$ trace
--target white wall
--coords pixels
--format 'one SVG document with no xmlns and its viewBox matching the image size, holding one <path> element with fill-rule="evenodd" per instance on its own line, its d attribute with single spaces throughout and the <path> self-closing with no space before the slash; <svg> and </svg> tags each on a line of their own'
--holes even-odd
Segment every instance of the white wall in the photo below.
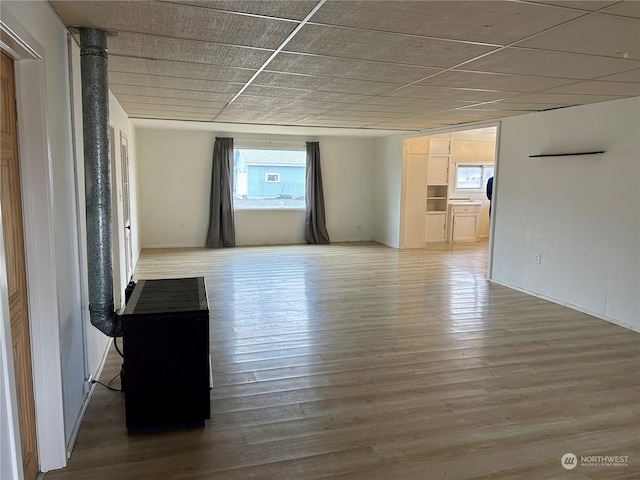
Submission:
<svg viewBox="0 0 640 480">
<path fill-rule="evenodd" d="M 141 247 L 184 247 L 203 246 L 206 239 L 212 152 L 215 135 L 210 132 L 137 129 L 137 153 L 139 173 L 139 192 L 138 197 L 140 216 L 140 231 Z"/>
<path fill-rule="evenodd" d="M 3 22 L 41 56 L 42 60 L 31 60 L 24 56 L 16 63 L 16 81 L 27 272 L 38 443 L 40 468 L 44 471 L 63 466 L 66 462 L 65 445 L 74 416 L 82 402 L 84 369 L 79 261 L 76 222 L 76 210 L 70 114 L 66 32 L 62 24 L 46 2 L 18 2 L 4 1 L 1 6 Z"/>
<path fill-rule="evenodd" d="M 122 157 L 120 147 L 121 135 L 125 136 L 128 142 L 129 172 L 132 248 L 132 265 L 135 267 L 140 251 L 138 238 L 139 234 L 137 206 L 137 172 L 136 149 L 136 133 L 126 113 L 113 94 L 109 91 L 109 125 L 114 128 L 115 138 L 115 169 L 112 169 L 112 177 L 115 188 L 112 192 L 112 196 L 117 208 L 112 212 L 113 227 L 114 273 L 114 298 L 116 307 L 120 308 L 124 302 L 124 292 L 129 280 L 126 275 L 126 270 L 124 254 L 125 248 Z"/>
<path fill-rule="evenodd" d="M 494 209 L 495 221 L 492 277 L 494 281 L 561 303 L 640 331 L 639 293 L 640 289 L 640 217 L 637 212 L 640 201 L 640 98 L 634 98 L 509 118 L 502 121 L 499 149 L 499 168 L 494 186 Z M 603 156 L 584 156 L 528 158 L 532 154 L 580 152 L 604 149 Z M 541 264 L 535 262 L 535 255 L 541 255 Z"/>
<path fill-rule="evenodd" d="M 25 239 L 39 460 L 40 470 L 45 471 L 65 466 L 67 457 L 66 446 L 72 444 L 87 398 L 85 378 L 91 373 L 97 375 L 108 344 L 106 337 L 88 324 L 86 309 L 86 258 L 84 251 L 84 193 L 75 170 L 76 153 L 78 172 L 82 176 L 81 104 L 78 72 L 74 72 L 72 84 L 69 75 L 67 31 L 46 1 L 24 2 L 3 1 L 2 6 L 2 20 L 17 37 L 16 46 L 22 42 L 38 54 L 42 59 L 29 59 L 28 49 L 16 50 L 16 80 Z M 129 133 L 130 146 L 135 152 L 135 140 L 133 129 L 118 105 L 112 101 L 113 122 Z M 3 446 L 3 473 L 6 446 L 19 445 L 19 440 L 2 425 L 0 442 Z M 3 391 L 0 399 L 2 416 L 6 412 L 7 398 L 15 400 L 14 386 L 9 381 L 9 392 Z M 72 45 L 72 60 L 77 70 L 79 50 Z M 13 448 L 12 455 L 20 464 L 19 449 Z M 4 349 L 10 340 L 5 337 L 0 340 Z M 74 144 L 74 126 L 77 130 Z"/>
<path fill-rule="evenodd" d="M 376 149 L 374 178 L 375 228 L 374 241 L 399 249 L 400 235 L 400 215 L 401 195 L 403 138 L 399 134 L 376 139 L 375 145 Z"/>
<path fill-rule="evenodd" d="M 80 264 L 80 281 L 83 300 L 80 319 L 83 323 L 83 339 L 62 336 L 61 341 L 63 348 L 67 348 L 66 343 L 73 342 L 74 347 L 83 348 L 84 362 L 82 373 L 79 370 L 80 364 L 76 355 L 73 359 L 77 366 L 74 370 L 67 368 L 66 383 L 79 384 L 83 390 L 81 396 L 74 396 L 75 401 L 71 402 L 65 397 L 65 412 L 67 447 L 70 452 L 82 419 L 83 408 L 89 400 L 87 379 L 90 375 L 98 379 L 110 342 L 108 337 L 91 325 L 88 304 L 85 195 L 82 112 L 82 99 L 80 63 L 80 49 L 74 40 L 70 38 L 69 45 L 71 50 L 73 95 L 73 125 L 75 129 L 75 144 L 77 176 L 78 231 L 78 256 Z M 114 293 L 114 305 L 120 309 L 124 302 L 124 290 L 128 282 L 124 261 L 124 243 L 122 187 L 121 154 L 119 146 L 121 133 L 126 135 L 130 143 L 131 170 L 135 170 L 135 157 L 131 143 L 135 141 L 135 132 L 126 114 L 113 95 L 109 92 L 109 123 L 115 130 L 115 169 L 111 168 L 113 201 L 112 216 L 114 267 L 113 273 Z M 136 189 L 133 185 L 131 194 L 135 202 Z M 138 234 L 133 223 L 132 234 Z M 138 255 L 134 249 L 134 265 Z"/>
<path fill-rule="evenodd" d="M 374 231 L 373 210 L 373 187 L 374 141 L 370 138 L 293 136 L 282 128 L 283 135 L 244 135 L 205 131 L 137 128 L 137 149 L 139 173 L 139 193 L 142 247 L 182 247 L 203 246 L 206 239 L 213 144 L 216 136 L 234 136 L 237 144 L 248 137 L 253 141 L 270 140 L 298 142 L 303 149 L 306 141 L 319 141 L 320 145 L 327 228 L 332 242 L 372 240 Z M 236 245 L 304 243 L 304 210 L 290 211 L 235 211 Z"/>
</svg>

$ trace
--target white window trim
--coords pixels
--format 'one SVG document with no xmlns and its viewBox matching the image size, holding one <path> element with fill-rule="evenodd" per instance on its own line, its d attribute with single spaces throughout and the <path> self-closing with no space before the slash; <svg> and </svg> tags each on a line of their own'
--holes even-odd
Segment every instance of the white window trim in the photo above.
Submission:
<svg viewBox="0 0 640 480">
<path fill-rule="evenodd" d="M 486 185 L 484 185 L 479 188 L 462 188 L 458 187 L 458 168 L 463 167 L 480 167 L 483 169 L 487 167 L 494 168 L 494 174 L 495 172 L 495 164 L 491 163 L 465 163 L 461 162 L 455 164 L 455 169 L 453 181 L 454 185 L 454 191 L 457 193 L 468 192 L 472 193 L 483 192 L 486 190 Z"/>
<path fill-rule="evenodd" d="M 234 137 L 234 150 L 252 149 L 259 150 L 272 150 L 295 151 L 306 152 L 306 140 L 272 140 L 261 138 L 239 137 Z M 305 206 L 289 207 L 277 207 L 271 206 L 263 208 L 259 208 L 255 207 L 249 208 L 241 206 L 237 206 L 234 201 L 233 208 L 234 212 L 306 212 L 306 198 L 305 200 Z M 303 167 L 306 169 L 306 165 Z"/>
</svg>

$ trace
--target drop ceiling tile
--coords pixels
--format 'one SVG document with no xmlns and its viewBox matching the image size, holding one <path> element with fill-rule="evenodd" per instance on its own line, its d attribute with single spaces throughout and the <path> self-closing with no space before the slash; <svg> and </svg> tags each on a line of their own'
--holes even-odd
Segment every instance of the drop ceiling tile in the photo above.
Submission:
<svg viewBox="0 0 640 480">
<path fill-rule="evenodd" d="M 370 112 L 359 112 L 339 110 L 333 110 L 331 111 L 327 111 L 315 115 L 316 118 L 341 120 L 360 121 L 378 121 L 390 119 L 399 119 L 407 117 L 407 114 L 401 113 Z"/>
<path fill-rule="evenodd" d="M 306 110 L 311 109 L 319 111 L 324 111 L 341 107 L 346 104 L 335 102 L 315 101 L 311 100 L 287 98 L 274 97 L 254 96 L 243 94 L 235 100 L 231 106 L 246 106 L 253 109 L 256 105 L 272 108 L 298 110 Z"/>
<path fill-rule="evenodd" d="M 475 103 L 478 102 L 466 102 L 448 99 L 418 98 L 388 97 L 380 96 L 378 97 L 371 97 L 358 103 L 360 104 L 364 104 L 390 106 L 398 106 L 402 107 L 406 106 L 430 108 L 454 108 Z"/>
<path fill-rule="evenodd" d="M 506 92 L 485 90 L 463 89 L 411 85 L 393 91 L 382 96 L 410 98 L 440 99 L 473 102 L 491 101 L 515 95 L 515 92 Z"/>
<path fill-rule="evenodd" d="M 215 9 L 281 18 L 300 20 L 304 19 L 317 3 L 317 0 L 174 0 L 174 2 L 198 6 Z"/>
<path fill-rule="evenodd" d="M 604 76 L 597 79 L 597 80 L 608 81 L 636 83 L 640 83 L 640 69 L 636 69 L 630 71 L 612 75 Z"/>
<path fill-rule="evenodd" d="M 210 122 L 212 120 L 210 117 L 206 116 L 180 115 L 181 114 L 166 114 L 158 113 L 158 114 L 143 112 L 127 112 L 131 118 L 138 119 L 138 118 L 145 119 L 173 120 L 194 121 Z"/>
<path fill-rule="evenodd" d="M 123 94 L 119 93 L 116 98 L 122 105 L 132 103 L 158 105 L 172 105 L 190 107 L 206 107 L 214 109 L 224 107 L 227 102 L 189 99 L 170 98 L 166 97 L 145 95 L 139 95 Z"/>
<path fill-rule="evenodd" d="M 132 85 L 187 90 L 221 93 L 237 93 L 243 85 L 239 83 L 219 82 L 195 79 L 154 76 L 130 73 L 113 72 L 109 77 L 109 84 L 114 85 L 118 84 L 123 85 Z"/>
<path fill-rule="evenodd" d="M 289 98 L 296 98 L 308 100 L 313 100 L 344 103 L 354 103 L 370 97 L 365 95 L 334 92 L 315 91 L 311 90 L 275 87 L 265 86 L 251 85 L 244 90 L 243 94 L 257 96 L 269 96 Z"/>
<path fill-rule="evenodd" d="M 538 4 L 539 3 L 558 6 L 559 7 L 576 9 L 590 11 L 595 11 L 616 3 L 618 3 L 614 0 L 610 1 L 602 0 L 537 0 Z"/>
<path fill-rule="evenodd" d="M 419 119 L 410 119 L 385 122 L 380 122 L 376 124 L 372 124 L 371 126 L 377 128 L 397 129 L 404 130 L 421 130 L 446 126 L 448 123 L 441 121 L 421 118 Z"/>
<path fill-rule="evenodd" d="M 243 123 L 252 124 L 268 124 L 291 125 L 305 118 L 305 115 L 300 113 L 296 114 L 287 113 L 287 114 L 248 112 L 227 112 L 225 109 L 213 119 L 217 122 Z"/>
<path fill-rule="evenodd" d="M 465 43 L 431 39 L 409 35 L 316 25 L 305 25 L 300 31 L 285 47 L 286 52 L 298 52 L 355 59 L 399 63 L 417 66 L 426 66 L 447 68 L 493 50 L 493 47 Z"/>
<path fill-rule="evenodd" d="M 176 99 L 183 99 L 198 100 L 214 102 L 224 102 L 225 104 L 233 98 L 233 94 L 228 94 L 186 90 L 128 85 L 112 85 L 108 86 L 118 99 L 120 94 L 140 96 L 148 96 L 169 98 Z"/>
<path fill-rule="evenodd" d="M 518 2 L 476 1 L 354 1 L 330 0 L 310 20 L 319 23 L 443 38 L 504 45 L 580 16 L 581 12 Z"/>
<path fill-rule="evenodd" d="M 279 87 L 275 87 L 258 85 L 254 85 L 250 84 L 243 92 L 242 96 L 270 97 L 296 99 L 304 98 L 312 92 L 304 89 L 288 89 Z"/>
<path fill-rule="evenodd" d="M 625 16 L 629 17 L 640 18 L 640 2 L 637 0 L 627 0 L 620 2 L 618 2 L 611 6 L 601 11 L 604 13 Z"/>
<path fill-rule="evenodd" d="M 341 106 L 340 108 L 345 111 L 354 111 L 367 112 L 372 114 L 381 113 L 396 113 L 405 115 L 408 114 L 415 114 L 424 113 L 427 109 L 426 107 L 418 105 L 381 105 L 371 104 L 357 103 L 355 104 L 346 104 Z"/>
<path fill-rule="evenodd" d="M 151 59 L 172 60 L 235 67 L 258 69 L 268 59 L 272 52 L 268 50 L 223 45 L 202 41 L 179 39 L 127 32 L 120 32 L 117 36 L 108 38 L 109 54 Z"/>
<path fill-rule="evenodd" d="M 507 48 L 470 62 L 464 65 L 464 70 L 551 77 L 573 79 L 591 79 L 605 75 L 609 75 L 626 71 L 640 67 L 640 62 L 633 60 L 629 60 L 571 53 L 542 51 L 520 48 Z"/>
<path fill-rule="evenodd" d="M 396 88 L 400 84 L 395 84 L 338 78 L 334 78 L 323 76 L 315 76 L 295 74 L 266 72 L 261 72 L 251 85 L 301 89 L 367 95 L 375 95 L 383 93 Z"/>
<path fill-rule="evenodd" d="M 410 83 L 440 71 L 440 69 L 362 60 L 357 60 L 326 56 L 280 52 L 267 67 L 266 71 L 315 75 L 325 75 L 329 72 L 334 77 L 351 79 L 405 84 Z"/>
<path fill-rule="evenodd" d="M 428 119 L 432 120 L 437 119 L 445 121 L 452 121 L 457 123 L 462 120 L 473 118 L 484 117 L 488 115 L 493 115 L 497 113 L 495 112 L 481 111 L 453 109 L 454 110 L 449 110 L 431 113 L 422 116 L 422 118 Z"/>
<path fill-rule="evenodd" d="M 503 111 L 535 112 L 559 107 L 558 103 L 535 103 L 513 102 L 507 103 L 503 101 L 498 101 L 496 102 L 489 102 L 484 104 L 461 107 L 462 110 L 484 111 L 488 112 Z"/>
<path fill-rule="evenodd" d="M 519 46 L 549 50 L 598 55 L 609 57 L 620 58 L 640 59 L 640 19 L 636 19 L 597 14 L 592 14 L 578 19 L 524 41 L 517 44 Z"/>
<path fill-rule="evenodd" d="M 315 115 L 324 113 L 326 109 L 314 107 L 301 108 L 297 108 L 294 106 L 273 106 L 269 104 L 259 104 L 255 103 L 251 104 L 241 104 L 237 105 L 234 103 L 225 108 L 225 113 L 238 115 L 240 114 L 245 115 L 262 116 L 275 114 L 282 115 Z"/>
<path fill-rule="evenodd" d="M 193 116 L 213 118 L 221 109 L 214 109 L 204 110 L 206 109 L 193 110 L 189 107 L 153 106 L 139 106 L 131 105 L 124 109 L 128 112 L 135 112 L 138 114 L 146 113 L 161 114 L 163 115 L 168 114 L 177 114 L 187 116 Z"/>
<path fill-rule="evenodd" d="M 244 15 L 236 15 L 228 12 L 169 2 L 113 1 L 52 1 L 51 4 L 66 25 L 72 25 L 99 28 L 107 30 L 145 33 L 159 36 L 208 41 L 208 42 L 275 49 L 282 43 L 296 26 L 295 22 Z"/>
<path fill-rule="evenodd" d="M 132 110 L 144 110 L 160 112 L 179 112 L 192 114 L 209 115 L 216 113 L 221 110 L 222 107 L 213 108 L 211 107 L 199 107 L 183 105 L 171 105 L 155 104 L 140 102 L 121 102 L 122 107 L 127 111 Z"/>
<path fill-rule="evenodd" d="M 329 127 L 344 128 L 362 128 L 367 127 L 370 123 L 355 121 L 344 121 L 326 120 L 313 118 L 309 118 L 296 122 L 296 125 L 305 126 Z"/>
<path fill-rule="evenodd" d="M 156 60 L 141 58 L 125 57 L 113 54 L 109 56 L 109 72 L 114 72 L 135 73 L 162 76 L 167 76 L 231 82 L 240 82 L 244 83 L 250 79 L 256 70 L 254 69 L 248 69 L 177 61 L 161 60 Z"/>
<path fill-rule="evenodd" d="M 502 118 L 508 116 L 532 113 L 540 111 L 545 110 L 545 108 L 540 108 L 540 104 L 532 105 L 533 108 L 528 109 L 506 108 L 497 109 L 487 108 L 474 108 L 464 109 L 465 111 L 480 112 L 487 118 Z M 509 107 L 515 107 L 511 104 L 508 104 Z M 554 108 L 553 106 L 548 108 Z"/>
<path fill-rule="evenodd" d="M 581 95 L 561 93 L 535 93 L 531 94 L 520 95 L 502 100 L 505 103 L 530 103 L 553 104 L 560 106 L 580 105 L 584 104 L 608 101 L 622 98 L 622 96 L 592 95 Z"/>
<path fill-rule="evenodd" d="M 571 94 L 588 95 L 600 95 L 623 96 L 629 97 L 634 96 L 640 96 L 640 83 L 611 82 L 599 81 L 585 81 L 546 90 L 544 93 Z"/>
<path fill-rule="evenodd" d="M 447 87 L 454 88 L 466 88 L 496 90 L 507 92 L 531 92 L 555 87 L 574 82 L 575 80 L 547 77 L 480 72 L 453 70 L 448 70 L 434 76 L 418 82 L 414 85 Z"/>
</svg>

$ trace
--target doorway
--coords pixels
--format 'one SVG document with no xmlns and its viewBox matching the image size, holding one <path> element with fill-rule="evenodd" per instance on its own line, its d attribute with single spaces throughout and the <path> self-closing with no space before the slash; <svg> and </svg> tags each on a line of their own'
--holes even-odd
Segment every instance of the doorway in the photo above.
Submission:
<svg viewBox="0 0 640 480">
<path fill-rule="evenodd" d="M 403 152 L 400 218 L 400 248 L 451 248 L 455 244 L 467 242 L 486 243 L 489 253 L 487 275 L 491 270 L 491 223 L 489 215 L 489 200 L 487 196 L 487 180 L 493 176 L 497 161 L 499 122 L 464 130 L 452 130 L 405 138 L 403 142 Z"/>
<path fill-rule="evenodd" d="M 132 250 L 131 221 L 130 196 L 129 171 L 129 165 L 128 142 L 127 138 L 121 131 L 120 138 L 121 166 L 122 176 L 122 188 L 123 214 L 125 253 L 124 261 L 125 265 L 126 279 L 125 283 L 130 283 L 133 273 Z"/>
<path fill-rule="evenodd" d="M 2 108 L 1 120 L 0 201 L 2 208 L 2 227 L 5 253 L 11 334 L 18 413 L 23 472 L 26 479 L 35 479 L 39 470 L 37 449 L 35 407 L 31 355 L 30 332 L 22 210 L 19 157 L 18 148 L 14 70 L 13 60 L 2 51 L 1 86 Z"/>
</svg>

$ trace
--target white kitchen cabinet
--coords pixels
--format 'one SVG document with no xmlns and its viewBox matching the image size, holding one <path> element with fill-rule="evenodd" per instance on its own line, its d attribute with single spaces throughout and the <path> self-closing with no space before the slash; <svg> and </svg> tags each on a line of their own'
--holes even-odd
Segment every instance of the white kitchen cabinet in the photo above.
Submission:
<svg viewBox="0 0 640 480">
<path fill-rule="evenodd" d="M 444 242 L 446 239 L 446 212 L 428 212 L 425 216 L 425 242 Z"/>
<path fill-rule="evenodd" d="M 441 138 L 431 137 L 429 144 L 429 155 L 450 155 L 451 149 L 451 142 L 450 138 Z"/>
<path fill-rule="evenodd" d="M 427 173 L 428 185 L 448 185 L 449 160 L 450 156 L 440 155 L 428 155 L 428 164 Z"/>
<path fill-rule="evenodd" d="M 443 242 L 447 240 L 447 215 L 448 187 L 451 141 L 449 138 L 437 138 L 431 137 L 429 144 L 429 154 L 427 157 L 427 170 L 425 232 L 425 242 Z"/>
<path fill-rule="evenodd" d="M 481 202 L 469 201 L 467 202 L 452 202 L 449 206 L 449 221 L 448 238 L 450 242 L 476 242 L 478 239 L 478 223 L 481 206 Z"/>
</svg>

